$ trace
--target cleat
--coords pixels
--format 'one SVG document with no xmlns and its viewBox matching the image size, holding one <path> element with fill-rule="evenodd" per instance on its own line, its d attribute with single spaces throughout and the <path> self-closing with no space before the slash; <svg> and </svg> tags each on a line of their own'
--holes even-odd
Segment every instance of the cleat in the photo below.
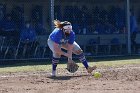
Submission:
<svg viewBox="0 0 140 93">
<path fill-rule="evenodd" d="M 54 77 L 56 76 L 56 71 L 52 71 L 51 76 Z"/>
<path fill-rule="evenodd" d="M 88 67 L 87 70 L 88 73 L 93 73 L 91 72 L 97 68 L 98 67 L 94 66 L 92 67 Z"/>
</svg>

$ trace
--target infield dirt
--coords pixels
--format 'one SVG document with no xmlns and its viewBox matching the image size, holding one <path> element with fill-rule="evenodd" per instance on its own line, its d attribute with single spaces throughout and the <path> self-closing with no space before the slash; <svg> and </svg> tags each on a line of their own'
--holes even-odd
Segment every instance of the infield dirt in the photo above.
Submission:
<svg viewBox="0 0 140 93">
<path fill-rule="evenodd" d="M 140 93 L 140 64 L 138 65 L 128 65 L 117 67 L 105 67 L 103 66 L 98 68 L 96 71 L 102 73 L 102 77 L 98 79 L 96 79 L 91 75 L 86 72 L 85 68 L 80 68 L 76 73 L 72 74 L 68 72 L 66 71 L 68 70 L 60 68 L 56 71 L 58 72 L 57 77 L 51 77 L 50 74 L 51 70 L 47 71 L 29 72 L 7 73 L 0 74 L 0 93 Z"/>
</svg>

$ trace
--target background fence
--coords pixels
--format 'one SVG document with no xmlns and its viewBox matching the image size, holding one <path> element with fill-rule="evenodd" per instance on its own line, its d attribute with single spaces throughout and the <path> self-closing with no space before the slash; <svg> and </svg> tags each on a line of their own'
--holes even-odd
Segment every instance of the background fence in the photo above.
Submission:
<svg viewBox="0 0 140 93">
<path fill-rule="evenodd" d="M 40 58 L 51 58 L 51 52 L 47 45 L 47 41 L 48 35 L 51 33 L 53 26 L 52 22 L 54 18 L 62 21 L 66 20 L 71 22 L 73 26 L 73 30 L 75 31 L 76 35 L 76 42 L 81 46 L 84 51 L 86 55 L 96 56 L 117 55 L 125 55 L 129 53 L 128 48 L 131 48 L 128 42 L 128 35 L 127 14 L 128 16 L 127 7 L 127 0 L 60 0 L 22 0 L 0 0 L 0 59 L 17 59 Z M 137 27 L 137 31 L 139 31 L 139 27 L 140 19 L 140 10 L 139 6 L 140 2 L 139 0 L 130 0 L 130 6 L 131 14 L 134 14 L 133 20 L 136 18 L 137 24 L 133 23 Z M 137 44 L 132 47 L 132 54 L 137 54 L 140 52 L 139 48 L 140 38 L 139 32 L 138 32 L 136 40 Z M 30 28 L 26 28 L 26 27 L 30 24 Z M 131 21 L 130 23 L 130 31 L 131 29 Z"/>
</svg>

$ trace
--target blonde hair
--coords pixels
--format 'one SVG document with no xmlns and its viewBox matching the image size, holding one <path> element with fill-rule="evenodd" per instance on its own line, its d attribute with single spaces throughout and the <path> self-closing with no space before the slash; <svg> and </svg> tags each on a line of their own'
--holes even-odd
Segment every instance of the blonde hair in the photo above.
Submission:
<svg viewBox="0 0 140 93">
<path fill-rule="evenodd" d="M 63 26 L 59 20 L 54 20 L 54 24 L 56 28 L 63 28 Z"/>
<path fill-rule="evenodd" d="M 63 27 L 63 26 L 67 25 L 71 25 L 71 23 L 67 21 L 61 22 L 58 20 L 54 20 L 54 24 L 56 28 L 58 28 L 62 29 Z"/>
</svg>

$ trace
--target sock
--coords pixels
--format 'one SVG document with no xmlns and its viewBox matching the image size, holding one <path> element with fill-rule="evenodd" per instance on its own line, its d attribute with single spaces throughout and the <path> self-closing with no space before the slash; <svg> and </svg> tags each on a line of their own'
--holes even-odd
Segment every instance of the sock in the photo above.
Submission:
<svg viewBox="0 0 140 93">
<path fill-rule="evenodd" d="M 60 58 L 57 58 L 53 57 L 52 60 L 52 70 L 55 71 L 56 71 L 57 65 L 59 61 Z"/>
<path fill-rule="evenodd" d="M 88 63 L 83 53 L 79 54 L 81 55 L 77 55 L 79 56 L 79 60 L 82 62 L 86 69 L 89 67 Z"/>
</svg>

